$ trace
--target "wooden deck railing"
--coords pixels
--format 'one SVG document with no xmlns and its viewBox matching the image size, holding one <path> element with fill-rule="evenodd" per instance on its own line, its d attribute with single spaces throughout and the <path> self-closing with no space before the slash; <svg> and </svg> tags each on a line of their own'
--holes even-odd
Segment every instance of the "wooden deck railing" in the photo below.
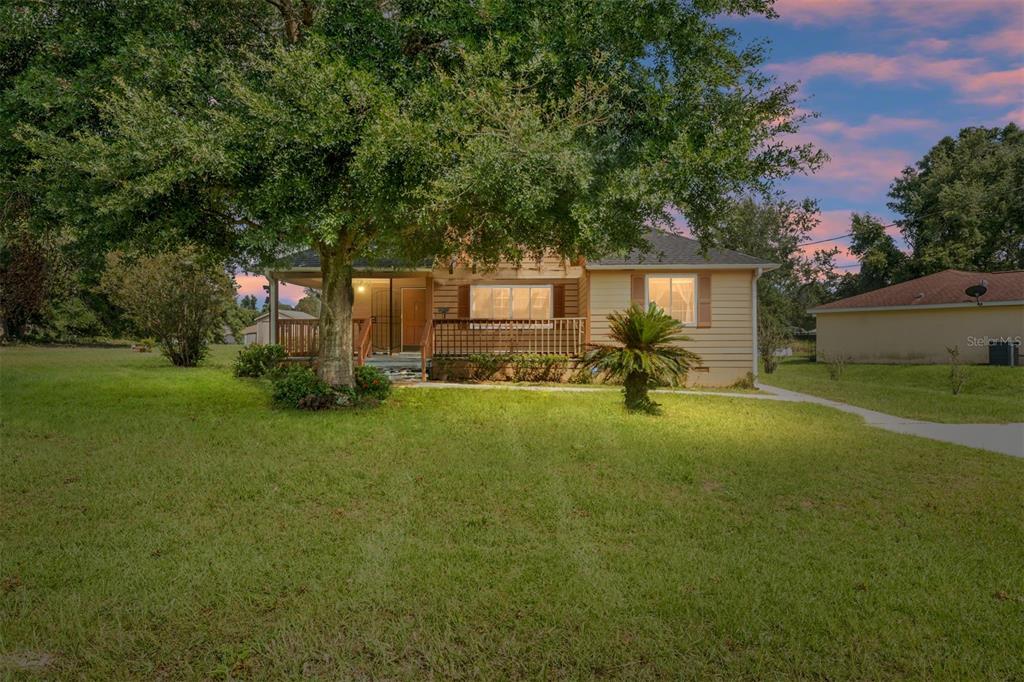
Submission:
<svg viewBox="0 0 1024 682">
<path fill-rule="evenodd" d="M 278 342 L 285 350 L 289 357 L 316 357 L 319 352 L 319 319 L 288 319 L 278 319 L 277 334 Z M 372 319 L 354 319 L 352 325 L 353 355 L 357 365 L 363 365 L 366 357 L 372 352 Z"/>
<path fill-rule="evenodd" d="M 312 357 L 317 355 L 319 351 L 319 319 L 292 319 L 284 318 L 277 321 L 277 343 L 282 346 L 289 357 Z"/>
<path fill-rule="evenodd" d="M 432 320 L 432 347 L 424 346 L 432 351 L 432 355 L 463 357 L 474 354 L 503 354 L 526 353 L 553 355 L 581 356 L 585 349 L 585 318 L 556 318 L 545 320 L 453 319 Z"/>
<path fill-rule="evenodd" d="M 425 324 L 424 331 L 420 341 L 421 357 L 421 377 L 422 381 L 427 381 L 427 365 L 428 361 L 432 355 L 434 335 L 433 320 L 428 319 Z"/>
</svg>

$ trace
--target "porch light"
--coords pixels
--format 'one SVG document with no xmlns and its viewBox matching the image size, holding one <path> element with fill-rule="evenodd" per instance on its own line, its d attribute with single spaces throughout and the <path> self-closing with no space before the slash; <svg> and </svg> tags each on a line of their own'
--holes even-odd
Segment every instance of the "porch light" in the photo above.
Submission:
<svg viewBox="0 0 1024 682">
<path fill-rule="evenodd" d="M 357 290 L 360 294 L 361 293 L 365 292 L 365 286 L 363 285 L 358 285 Z"/>
</svg>

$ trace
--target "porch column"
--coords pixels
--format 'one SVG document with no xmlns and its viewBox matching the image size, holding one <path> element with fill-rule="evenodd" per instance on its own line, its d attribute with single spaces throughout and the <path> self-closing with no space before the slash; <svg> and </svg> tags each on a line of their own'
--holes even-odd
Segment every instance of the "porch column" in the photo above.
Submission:
<svg viewBox="0 0 1024 682">
<path fill-rule="evenodd" d="M 270 324 L 269 344 L 278 344 L 278 321 L 279 299 L 279 281 L 272 275 L 268 274 L 269 286 L 270 286 L 269 295 L 269 326 Z"/>
</svg>

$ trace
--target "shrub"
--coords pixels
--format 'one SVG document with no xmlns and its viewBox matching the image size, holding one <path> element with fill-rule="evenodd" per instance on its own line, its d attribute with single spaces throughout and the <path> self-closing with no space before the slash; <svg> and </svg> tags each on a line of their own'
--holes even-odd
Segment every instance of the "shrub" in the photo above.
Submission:
<svg viewBox="0 0 1024 682">
<path fill-rule="evenodd" d="M 837 381 L 841 379 L 845 368 L 845 359 L 837 355 L 835 356 L 822 356 L 826 363 L 828 373 L 831 380 Z"/>
<path fill-rule="evenodd" d="M 782 320 L 767 312 L 761 312 L 758 322 L 758 351 L 763 363 L 763 367 L 766 374 L 772 374 L 778 366 L 779 359 L 776 353 L 784 348 L 790 337 L 786 330 L 786 326 Z"/>
<path fill-rule="evenodd" d="M 507 356 L 495 354 L 473 354 L 468 357 L 468 361 L 470 366 L 470 376 L 471 380 L 480 382 L 492 379 L 498 369 L 509 362 L 511 360 Z"/>
<path fill-rule="evenodd" d="M 274 374 L 272 396 L 274 404 L 283 407 L 288 407 L 304 409 L 323 409 L 337 404 L 337 396 L 330 386 L 324 381 L 309 367 L 298 365 L 293 365 L 282 369 Z"/>
<path fill-rule="evenodd" d="M 277 344 L 255 344 L 241 348 L 236 357 L 233 368 L 236 377 L 262 377 L 279 366 L 286 356 L 286 352 L 282 346 Z"/>
<path fill-rule="evenodd" d="M 955 345 L 946 349 L 950 358 L 950 375 L 949 375 L 952 392 L 955 395 L 960 395 L 967 382 L 967 373 L 966 369 L 962 363 L 958 346 Z"/>
<path fill-rule="evenodd" d="M 568 381 L 573 384 L 586 385 L 593 384 L 595 377 L 594 370 L 588 367 L 579 367 Z"/>
<path fill-rule="evenodd" d="M 648 395 L 649 388 L 661 384 L 682 383 L 693 365 L 700 361 L 699 356 L 681 347 L 679 343 L 690 339 L 682 334 L 682 325 L 653 303 L 646 309 L 634 304 L 625 313 L 613 313 L 608 316 L 611 337 L 620 345 L 599 345 L 584 358 L 584 366 L 596 369 L 614 379 L 621 379 L 624 386 L 624 400 L 627 410 L 656 414 L 660 408 Z"/>
<path fill-rule="evenodd" d="M 729 386 L 734 389 L 747 390 L 756 389 L 756 384 L 753 372 L 747 372 L 744 377 L 735 381 L 735 382 Z"/>
<path fill-rule="evenodd" d="M 511 363 L 514 381 L 534 381 L 547 382 L 560 380 L 562 374 L 569 359 L 567 356 L 559 355 L 525 354 L 518 354 L 511 356 Z"/>
<path fill-rule="evenodd" d="M 390 379 L 379 369 L 372 366 L 364 365 L 354 368 L 356 396 L 361 400 L 366 399 L 372 399 L 378 401 L 387 400 L 392 390 Z"/>
<path fill-rule="evenodd" d="M 195 366 L 206 354 L 211 333 L 221 329 L 226 309 L 234 305 L 235 285 L 221 262 L 196 248 L 188 246 L 172 252 L 130 257 L 117 253 L 109 254 L 106 268 L 101 279 L 100 288 L 118 308 L 123 309 L 127 318 L 139 334 L 154 337 L 162 352 L 175 366 Z"/>
</svg>

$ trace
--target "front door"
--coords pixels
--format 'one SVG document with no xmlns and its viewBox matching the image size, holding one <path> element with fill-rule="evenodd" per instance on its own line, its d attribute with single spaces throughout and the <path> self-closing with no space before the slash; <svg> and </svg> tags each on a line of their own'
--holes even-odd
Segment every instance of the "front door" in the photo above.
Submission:
<svg viewBox="0 0 1024 682">
<path fill-rule="evenodd" d="M 402 342 L 403 348 L 408 346 L 419 347 L 426 322 L 426 291 L 422 288 L 402 288 Z"/>
<path fill-rule="evenodd" d="M 372 326 L 371 332 L 373 352 L 378 353 L 390 353 L 390 312 L 389 287 L 373 287 L 371 291 L 371 304 Z"/>
</svg>

